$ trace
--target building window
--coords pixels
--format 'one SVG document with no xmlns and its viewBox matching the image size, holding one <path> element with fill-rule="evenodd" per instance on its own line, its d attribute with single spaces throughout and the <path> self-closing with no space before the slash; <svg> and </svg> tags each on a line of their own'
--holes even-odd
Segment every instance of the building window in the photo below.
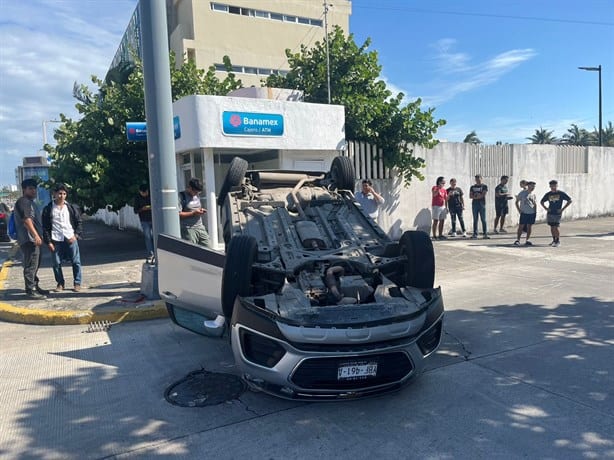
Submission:
<svg viewBox="0 0 614 460">
<path fill-rule="evenodd" d="M 267 77 L 272 74 L 284 76 L 288 74 L 288 70 L 276 70 L 268 68 L 261 68 L 250 66 L 233 65 L 231 71 L 234 73 L 238 73 L 254 75 L 265 76 Z M 224 64 L 216 63 L 214 66 L 216 71 L 221 72 L 227 72 L 226 68 Z"/>
<path fill-rule="evenodd" d="M 217 3 L 211 3 L 211 9 L 215 11 L 229 12 L 228 11 L 228 5 L 221 4 Z"/>
<path fill-rule="evenodd" d="M 245 16 L 269 19 L 283 22 L 306 25 L 310 26 L 323 27 L 323 21 L 319 19 L 286 15 L 280 13 L 241 7 L 226 4 L 211 2 L 210 5 L 213 11 Z"/>
</svg>

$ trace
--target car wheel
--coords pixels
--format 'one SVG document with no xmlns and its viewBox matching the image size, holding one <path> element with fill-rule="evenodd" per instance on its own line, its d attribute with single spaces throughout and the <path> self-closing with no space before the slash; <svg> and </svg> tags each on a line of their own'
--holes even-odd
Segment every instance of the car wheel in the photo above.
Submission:
<svg viewBox="0 0 614 460">
<path fill-rule="evenodd" d="M 221 302 L 224 315 L 229 319 L 232 317 L 235 300 L 237 296 L 249 296 L 252 290 L 251 283 L 253 264 L 256 260 L 258 248 L 257 243 L 255 238 L 247 235 L 236 235 L 231 238 L 226 251 L 226 260 L 222 276 Z"/>
<path fill-rule="evenodd" d="M 223 206 L 226 198 L 232 187 L 240 185 L 243 178 L 244 177 L 248 167 L 248 162 L 241 158 L 235 157 L 231 162 L 227 173 L 220 189 L 217 199 L 218 206 Z"/>
<path fill-rule="evenodd" d="M 337 156 L 333 160 L 330 171 L 330 176 L 334 183 L 333 188 L 344 190 L 354 190 L 355 178 L 355 173 L 353 164 L 349 157 Z"/>
<path fill-rule="evenodd" d="M 402 252 L 407 258 L 405 269 L 404 285 L 419 288 L 432 288 L 434 284 L 435 272 L 435 260 L 434 251 L 431 239 L 425 232 L 419 231 L 405 231 L 401 237 L 399 244 Z"/>
</svg>

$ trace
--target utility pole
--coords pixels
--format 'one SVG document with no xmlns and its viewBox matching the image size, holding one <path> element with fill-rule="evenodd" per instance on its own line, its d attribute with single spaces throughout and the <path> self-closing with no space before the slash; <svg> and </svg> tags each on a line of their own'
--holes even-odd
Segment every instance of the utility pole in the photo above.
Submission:
<svg viewBox="0 0 614 460">
<path fill-rule="evenodd" d="M 165 0 L 146 0 L 139 2 L 142 37 L 143 66 L 147 131 L 147 146 L 149 162 L 150 194 L 151 198 L 155 249 L 157 252 L 157 235 L 164 233 L 176 237 L 180 236 L 179 220 L 177 210 L 177 190 L 173 124 L 173 115 L 170 74 L 168 60 L 168 38 Z M 141 291 L 150 298 L 158 298 L 158 270 L 157 257 L 155 266 L 143 265 L 142 274 Z"/>
<path fill-rule="evenodd" d="M 330 54 L 329 50 L 328 27 L 327 17 L 328 11 L 328 7 L 333 5 L 325 2 L 323 3 L 324 11 L 325 38 L 326 46 L 327 72 L 327 86 L 328 104 L 331 104 L 331 95 L 330 74 Z"/>
</svg>

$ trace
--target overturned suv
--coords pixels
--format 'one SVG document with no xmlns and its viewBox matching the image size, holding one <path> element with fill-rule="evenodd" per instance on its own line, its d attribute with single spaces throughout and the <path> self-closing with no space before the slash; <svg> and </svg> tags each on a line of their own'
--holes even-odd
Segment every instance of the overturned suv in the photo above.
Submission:
<svg viewBox="0 0 614 460">
<path fill-rule="evenodd" d="M 227 328 L 235 360 L 250 387 L 285 398 L 309 400 L 343 399 L 378 394 L 398 389 L 421 372 L 426 358 L 439 348 L 444 311 L 440 288 L 434 288 L 435 263 L 432 243 L 426 232 L 406 231 L 398 242 L 393 241 L 362 211 L 353 194 L 355 180 L 353 167 L 348 157 L 335 157 L 329 173 L 285 171 L 247 171 L 247 162 L 239 158 L 233 159 L 218 196 L 226 251 L 225 255 L 161 234 L 158 245 L 160 295 L 166 300 L 171 319 L 180 326 L 207 335 L 220 335 Z"/>
</svg>

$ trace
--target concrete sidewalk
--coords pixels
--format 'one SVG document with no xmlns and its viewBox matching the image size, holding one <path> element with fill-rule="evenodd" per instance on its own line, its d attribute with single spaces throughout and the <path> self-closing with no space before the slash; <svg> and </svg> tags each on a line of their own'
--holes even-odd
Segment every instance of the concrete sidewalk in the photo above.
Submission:
<svg viewBox="0 0 614 460">
<path fill-rule="evenodd" d="M 41 288 L 53 291 L 44 300 L 30 300 L 25 295 L 20 248 L 15 244 L 7 261 L 3 263 L 0 272 L 0 320 L 29 324 L 50 325 L 85 324 L 92 322 L 107 321 L 112 322 L 160 318 L 167 316 L 164 302 L 157 299 L 147 299 L 141 292 L 141 273 L 145 257 L 144 239 L 140 233 L 131 231 L 121 231 L 92 220 L 85 220 L 84 225 L 83 239 L 79 241 L 83 273 L 82 290 L 76 293 L 72 288 L 72 267 L 68 264 L 62 264 L 67 288 L 62 292 L 53 292 L 56 286 L 51 266 L 51 255 L 47 248 L 43 247 L 43 261 L 38 273 Z"/>
</svg>

